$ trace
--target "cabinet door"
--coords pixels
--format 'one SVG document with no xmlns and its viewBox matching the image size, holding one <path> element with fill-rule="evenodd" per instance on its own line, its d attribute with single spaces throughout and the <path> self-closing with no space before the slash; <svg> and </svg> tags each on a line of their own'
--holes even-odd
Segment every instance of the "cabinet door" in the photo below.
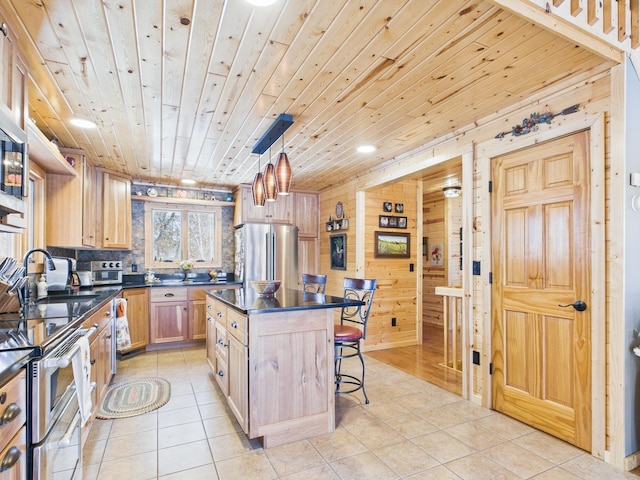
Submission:
<svg viewBox="0 0 640 480">
<path fill-rule="evenodd" d="M 131 187 L 129 178 L 122 177 L 108 172 L 103 172 L 103 203 L 102 208 L 103 214 L 102 231 L 102 248 L 131 249 L 131 225 L 132 219 L 130 189 Z"/>
<path fill-rule="evenodd" d="M 21 130 L 26 131 L 26 120 L 28 113 L 28 96 L 27 92 L 28 78 L 28 69 L 25 62 L 20 55 L 16 52 L 15 63 L 13 70 L 12 89 L 11 95 L 12 95 L 11 109 L 13 113 L 13 118 L 15 122 Z"/>
<path fill-rule="evenodd" d="M 151 336 L 151 344 L 174 342 L 187 340 L 187 325 L 185 319 L 188 309 L 186 301 L 174 302 L 151 303 L 151 310 L 150 332 Z"/>
<path fill-rule="evenodd" d="M 17 462 L 5 470 L 0 475 L 0 480 L 27 480 L 27 456 L 26 433 L 26 427 L 22 427 L 0 453 L 0 459 L 3 459 L 7 458 L 10 449 L 15 448 L 19 450 L 20 454 Z"/>
<path fill-rule="evenodd" d="M 215 322 L 212 316 L 209 313 L 206 318 L 206 353 L 207 361 L 211 369 L 214 374 L 216 371 L 216 360 L 215 356 L 216 350 L 216 333 Z"/>
<path fill-rule="evenodd" d="M 250 185 L 240 185 L 237 195 L 236 209 L 236 215 L 233 223 L 238 224 L 251 222 L 264 223 L 278 223 L 293 224 L 294 220 L 292 195 L 282 195 L 278 196 L 275 202 L 266 202 L 263 207 L 254 206 L 252 193 Z"/>
<path fill-rule="evenodd" d="M 86 246 L 96 247 L 96 225 L 98 218 L 97 211 L 97 202 L 95 174 L 95 170 L 85 158 L 82 159 L 82 178 L 83 182 L 82 195 L 82 243 Z"/>
<path fill-rule="evenodd" d="M 305 273 L 315 273 L 320 271 L 319 262 L 319 242 L 318 238 L 298 238 L 298 271 L 300 274 Z"/>
<path fill-rule="evenodd" d="M 293 200 L 295 212 L 295 224 L 299 229 L 299 237 L 317 237 L 319 233 L 319 199 L 318 194 L 313 193 L 293 192 Z"/>
<path fill-rule="evenodd" d="M 129 331 L 131 339 L 131 348 L 126 351 L 144 348 L 149 342 L 149 300 L 148 289 L 146 288 L 124 289 L 123 296 L 127 301 L 127 316 L 129 327 Z"/>
<path fill-rule="evenodd" d="M 248 348 L 232 335 L 228 335 L 227 339 L 228 343 L 228 404 L 245 433 L 248 433 Z"/>
<path fill-rule="evenodd" d="M 90 345 L 90 358 L 91 370 L 90 381 L 96 385 L 92 392 L 92 416 L 95 415 L 99 402 L 99 394 L 102 388 L 98 379 L 101 377 L 99 370 L 100 346 L 99 337 L 94 337 Z"/>
<path fill-rule="evenodd" d="M 102 330 L 98 339 L 99 345 L 99 355 L 98 359 L 99 365 L 98 373 L 99 377 L 100 393 L 100 402 L 106 393 L 106 390 L 110 383 L 112 375 L 114 358 L 113 357 L 113 343 L 115 339 L 113 337 L 113 320 L 110 320 L 106 326 Z"/>
<path fill-rule="evenodd" d="M 239 212 L 240 214 L 236 219 L 236 224 L 248 222 L 254 222 L 265 223 L 267 220 L 267 215 L 266 210 L 269 208 L 265 205 L 264 207 L 258 207 L 254 205 L 251 189 L 251 186 L 241 185 L 238 196 L 240 204 Z"/>
<path fill-rule="evenodd" d="M 206 339 L 206 325 L 207 321 L 206 316 L 206 302 L 203 300 L 193 300 L 189 302 L 189 338 L 193 340 L 202 340 Z"/>
</svg>

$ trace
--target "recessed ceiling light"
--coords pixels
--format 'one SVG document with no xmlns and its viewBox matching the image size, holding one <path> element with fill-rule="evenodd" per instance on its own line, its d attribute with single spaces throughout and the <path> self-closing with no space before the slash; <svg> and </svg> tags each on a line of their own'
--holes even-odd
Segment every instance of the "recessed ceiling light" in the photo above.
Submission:
<svg viewBox="0 0 640 480">
<path fill-rule="evenodd" d="M 78 127 L 87 129 L 96 128 L 97 126 L 95 123 L 89 120 L 77 118 L 71 118 L 70 123 Z"/>
<path fill-rule="evenodd" d="M 357 147 L 357 151 L 360 153 L 371 153 L 375 151 L 377 149 L 372 145 L 362 145 Z"/>
<path fill-rule="evenodd" d="M 268 6 L 275 3 L 278 0 L 246 0 L 248 3 L 252 5 L 261 7 L 262 6 Z"/>
<path fill-rule="evenodd" d="M 192 185 L 196 184 L 196 181 L 192 179 L 183 179 L 182 178 L 181 183 L 189 185 Z"/>
</svg>

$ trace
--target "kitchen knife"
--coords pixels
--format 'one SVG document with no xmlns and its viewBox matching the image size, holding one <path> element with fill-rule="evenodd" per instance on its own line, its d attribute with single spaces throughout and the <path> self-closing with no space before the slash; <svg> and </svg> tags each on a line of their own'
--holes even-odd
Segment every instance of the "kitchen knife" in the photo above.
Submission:
<svg viewBox="0 0 640 480">
<path fill-rule="evenodd" d="M 25 269 L 23 266 L 19 266 L 14 270 L 6 281 L 8 284 L 12 285 L 16 283 L 16 281 L 24 276 Z"/>
<path fill-rule="evenodd" d="M 3 275 L 5 271 L 5 270 L 8 266 L 10 259 L 10 257 L 5 257 L 0 263 L 0 277 L 1 279 Z"/>
<path fill-rule="evenodd" d="M 13 268 L 15 260 L 10 257 L 5 257 L 5 259 L 1 262 L 0 263 L 0 280 L 5 280 L 7 276 L 7 273 Z"/>
</svg>

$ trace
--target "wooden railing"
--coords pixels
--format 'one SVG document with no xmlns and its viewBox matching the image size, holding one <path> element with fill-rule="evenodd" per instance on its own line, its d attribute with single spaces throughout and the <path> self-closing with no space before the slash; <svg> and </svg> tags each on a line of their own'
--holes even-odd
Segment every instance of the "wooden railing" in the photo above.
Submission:
<svg viewBox="0 0 640 480">
<path fill-rule="evenodd" d="M 461 287 L 456 287 L 440 286 L 435 288 L 435 294 L 443 296 L 444 342 L 444 354 L 443 365 L 458 371 L 462 371 L 461 331 L 462 317 L 462 304 L 463 292 Z"/>
</svg>

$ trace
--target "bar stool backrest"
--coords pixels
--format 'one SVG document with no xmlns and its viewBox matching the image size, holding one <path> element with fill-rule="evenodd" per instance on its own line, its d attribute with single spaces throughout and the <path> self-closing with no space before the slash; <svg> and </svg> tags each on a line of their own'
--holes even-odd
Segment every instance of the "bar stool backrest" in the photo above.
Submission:
<svg viewBox="0 0 640 480">
<path fill-rule="evenodd" d="M 325 289 L 327 276 L 323 274 L 302 274 L 303 291 L 307 292 L 325 294 Z"/>
<path fill-rule="evenodd" d="M 363 334 L 362 338 L 366 339 L 366 329 L 371 308 L 375 290 L 377 286 L 377 279 L 360 279 L 346 277 L 343 282 L 345 298 L 360 300 L 366 304 L 354 307 L 343 307 L 341 314 L 341 324 L 348 322 L 360 325 Z"/>
</svg>

